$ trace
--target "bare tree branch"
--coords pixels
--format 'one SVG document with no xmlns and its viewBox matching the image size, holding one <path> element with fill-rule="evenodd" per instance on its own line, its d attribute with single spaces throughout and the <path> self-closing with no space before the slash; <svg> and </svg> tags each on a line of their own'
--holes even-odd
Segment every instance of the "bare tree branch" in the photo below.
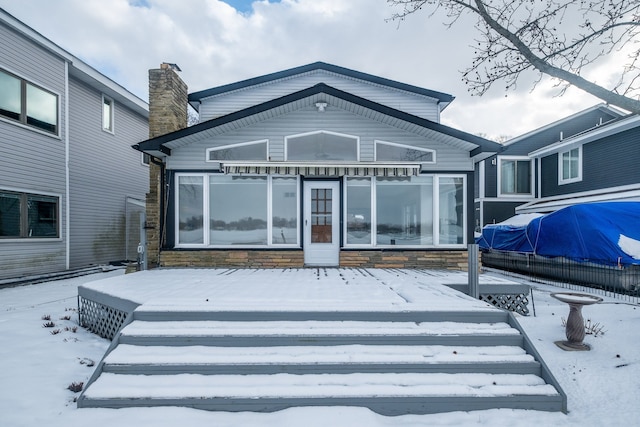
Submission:
<svg viewBox="0 0 640 427">
<path fill-rule="evenodd" d="M 640 2 L 636 0 L 476 0 L 387 0 L 390 5 L 400 7 L 399 11 L 391 15 L 391 19 L 401 21 L 425 9 L 431 10 L 430 19 L 436 10 L 445 10 L 449 26 L 454 25 L 464 13 L 478 17 L 475 27 L 478 34 L 473 46 L 475 50 L 471 64 L 463 73 L 463 79 L 472 93 L 482 95 L 495 84 L 501 81 L 505 83 L 505 90 L 514 89 L 523 73 L 535 70 L 539 74 L 534 86 L 538 84 L 543 74 L 557 79 L 562 94 L 569 86 L 574 86 L 599 98 L 608 103 L 636 113 L 640 113 L 640 86 L 640 50 L 637 44 L 640 40 Z M 619 70 L 619 75 L 611 88 L 583 77 L 589 66 L 597 63 L 609 54 L 629 51 L 629 62 Z"/>
</svg>

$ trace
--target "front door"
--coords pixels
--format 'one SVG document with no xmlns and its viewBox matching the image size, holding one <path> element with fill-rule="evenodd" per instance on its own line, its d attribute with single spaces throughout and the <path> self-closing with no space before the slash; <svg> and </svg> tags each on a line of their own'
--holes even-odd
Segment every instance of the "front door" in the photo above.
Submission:
<svg viewBox="0 0 640 427">
<path fill-rule="evenodd" d="M 340 235 L 339 231 L 340 225 L 340 186 L 338 181 L 305 181 L 304 186 L 304 257 L 305 265 L 314 266 L 339 266 Z"/>
</svg>

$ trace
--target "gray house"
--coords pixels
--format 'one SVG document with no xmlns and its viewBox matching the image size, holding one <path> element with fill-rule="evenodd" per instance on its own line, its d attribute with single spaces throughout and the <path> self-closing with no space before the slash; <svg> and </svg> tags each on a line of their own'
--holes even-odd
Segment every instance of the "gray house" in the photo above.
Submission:
<svg viewBox="0 0 640 427">
<path fill-rule="evenodd" d="M 473 241 L 473 209 L 474 165 L 501 149 L 498 144 L 440 124 L 440 114 L 453 100 L 453 96 L 325 63 L 319 62 L 190 94 L 187 101 L 199 111 L 201 123 L 191 127 L 177 123 L 175 131 L 157 136 L 134 146 L 154 158 L 149 203 L 147 207 L 150 263 L 165 266 L 201 266 L 284 267 L 323 266 L 466 267 L 466 244 Z M 150 123 L 154 122 L 154 111 L 171 99 L 174 105 L 187 105 L 175 70 L 165 64 L 162 70 L 150 70 Z M 176 81 L 159 85 L 178 92 L 166 97 L 156 82 Z"/>
<path fill-rule="evenodd" d="M 587 135 L 604 135 L 598 131 L 610 126 L 625 115 L 621 112 L 602 103 L 507 141 L 499 153 L 477 163 L 475 173 L 477 185 L 475 191 L 476 231 L 487 224 L 502 222 L 520 212 L 547 212 L 540 203 L 550 197 L 565 194 L 564 198 L 573 199 L 568 203 L 577 203 L 575 192 L 587 190 L 575 180 L 563 180 L 558 173 L 558 152 L 562 151 L 561 147 L 569 147 L 568 141 L 581 141 Z M 581 169 L 590 175 L 606 173 L 613 179 L 600 179 L 590 184 L 589 190 L 601 189 L 607 192 L 609 187 L 614 186 L 613 180 L 636 175 L 638 170 L 612 173 L 606 164 L 594 157 L 591 163 L 584 164 L 579 160 Z M 605 158 L 611 156 L 628 156 L 630 152 L 629 148 L 609 146 L 613 151 L 609 153 L 598 153 Z M 569 154 L 560 154 L 564 159 L 569 163 Z M 575 174 L 579 172 L 575 168 L 571 173 L 567 169 L 564 173 Z M 579 158 L 575 157 L 571 162 L 577 162 Z M 577 151 L 573 151 L 573 155 L 578 156 Z M 618 148 L 623 150 L 615 154 Z"/>
<path fill-rule="evenodd" d="M 146 103 L 0 8 L 0 279 L 44 274 L 128 259 L 135 259 L 139 235 L 139 214 L 143 212 L 149 172 L 141 154 L 130 148 L 132 143 L 148 137 L 148 108 Z"/>
</svg>

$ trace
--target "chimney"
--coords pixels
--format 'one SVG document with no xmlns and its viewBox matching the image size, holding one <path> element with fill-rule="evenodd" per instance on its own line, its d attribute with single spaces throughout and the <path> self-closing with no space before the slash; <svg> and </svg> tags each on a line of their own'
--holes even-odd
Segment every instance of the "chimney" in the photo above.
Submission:
<svg viewBox="0 0 640 427">
<path fill-rule="evenodd" d="M 159 69 L 153 69 L 149 70 L 149 139 L 182 129 L 187 127 L 187 107 L 188 101 L 187 86 L 178 75 L 181 70 L 176 64 L 168 63 L 162 63 Z"/>
<path fill-rule="evenodd" d="M 188 101 L 187 86 L 178 75 L 180 69 L 176 64 L 162 63 L 159 69 L 149 69 L 149 139 L 179 130 L 187 127 L 187 107 Z M 149 191 L 146 196 L 146 218 L 145 225 L 147 246 L 146 250 L 147 258 L 147 264 L 144 268 L 153 268 L 161 265 L 160 253 L 165 237 L 162 228 L 167 226 L 163 222 L 162 213 L 165 209 L 164 202 L 164 169 L 161 162 L 153 161 L 149 164 Z"/>
</svg>

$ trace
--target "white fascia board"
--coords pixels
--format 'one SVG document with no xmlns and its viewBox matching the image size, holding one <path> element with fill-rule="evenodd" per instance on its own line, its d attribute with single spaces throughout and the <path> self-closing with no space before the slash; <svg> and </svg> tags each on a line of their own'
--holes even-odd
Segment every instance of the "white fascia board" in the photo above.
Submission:
<svg viewBox="0 0 640 427">
<path fill-rule="evenodd" d="M 563 151 L 566 151 L 580 145 L 586 144 L 636 127 L 640 126 L 640 115 L 634 115 L 611 124 L 602 126 L 580 135 L 563 140 L 534 151 L 528 154 L 531 158 L 543 157 Z"/>
</svg>

